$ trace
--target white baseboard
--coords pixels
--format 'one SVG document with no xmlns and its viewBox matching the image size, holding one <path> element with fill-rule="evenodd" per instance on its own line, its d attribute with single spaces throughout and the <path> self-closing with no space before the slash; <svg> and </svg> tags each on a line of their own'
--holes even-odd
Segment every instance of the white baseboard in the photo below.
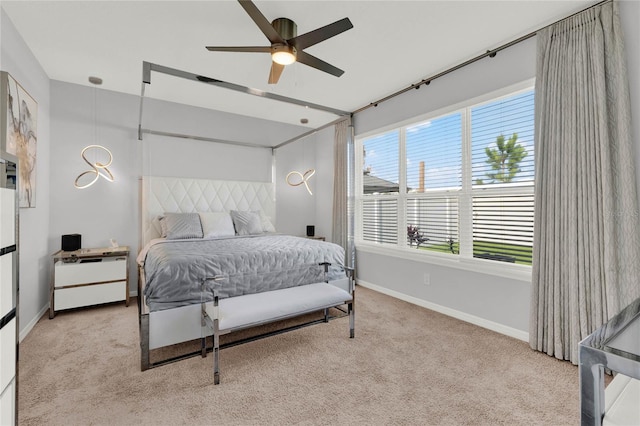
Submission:
<svg viewBox="0 0 640 426">
<path fill-rule="evenodd" d="M 40 319 L 49 309 L 49 305 L 47 303 L 34 317 L 27 325 L 26 327 L 23 327 L 19 334 L 19 343 L 23 341 L 23 340 L 29 333 Z"/>
<path fill-rule="evenodd" d="M 529 337 L 528 332 L 520 330 L 460 311 L 453 309 L 411 296 L 377 285 L 360 280 L 357 280 L 357 284 L 367 288 L 387 295 L 443 314 L 496 332 L 522 341 L 529 342 Z"/>
</svg>

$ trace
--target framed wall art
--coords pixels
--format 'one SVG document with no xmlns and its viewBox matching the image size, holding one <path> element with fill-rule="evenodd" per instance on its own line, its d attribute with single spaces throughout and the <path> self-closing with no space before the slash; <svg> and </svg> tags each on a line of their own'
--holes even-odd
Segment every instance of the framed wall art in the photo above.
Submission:
<svg viewBox="0 0 640 426">
<path fill-rule="evenodd" d="M 37 103 L 17 81 L 7 72 L 0 72 L 0 97 L 2 105 L 0 132 L 1 141 L 0 146 L 2 150 L 17 157 L 19 174 L 19 207 L 35 207 L 36 195 L 36 169 L 37 147 Z"/>
</svg>

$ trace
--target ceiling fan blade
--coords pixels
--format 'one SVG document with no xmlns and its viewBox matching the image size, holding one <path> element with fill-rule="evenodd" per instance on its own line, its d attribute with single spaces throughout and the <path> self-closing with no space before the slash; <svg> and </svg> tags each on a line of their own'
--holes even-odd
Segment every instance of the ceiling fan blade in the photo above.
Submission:
<svg viewBox="0 0 640 426">
<path fill-rule="evenodd" d="M 348 18 L 343 19 L 317 29 L 287 40 L 289 44 L 294 46 L 297 50 L 301 50 L 316 44 L 350 29 L 354 26 Z"/>
<path fill-rule="evenodd" d="M 237 0 L 251 18 L 256 24 L 271 43 L 280 43 L 284 44 L 285 42 L 278 32 L 275 30 L 271 24 L 255 5 L 252 1 L 248 0 Z"/>
<path fill-rule="evenodd" d="M 285 66 L 272 61 L 272 64 L 269 77 L 268 84 L 277 84 L 278 81 L 283 71 Z"/>
<path fill-rule="evenodd" d="M 249 46 L 229 47 L 207 46 L 206 49 L 210 51 L 231 52 L 264 52 L 271 53 L 271 47 L 267 46 Z"/>
<path fill-rule="evenodd" d="M 344 71 L 328 63 L 323 61 L 318 58 L 307 53 L 303 51 L 297 51 L 297 62 L 298 62 L 325 72 L 333 75 L 339 78 L 344 72 Z"/>
</svg>

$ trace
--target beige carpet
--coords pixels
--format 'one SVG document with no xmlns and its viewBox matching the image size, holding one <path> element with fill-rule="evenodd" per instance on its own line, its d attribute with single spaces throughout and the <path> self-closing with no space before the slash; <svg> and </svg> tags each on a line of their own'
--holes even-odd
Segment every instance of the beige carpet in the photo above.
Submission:
<svg viewBox="0 0 640 426">
<path fill-rule="evenodd" d="M 26 425 L 151 424 L 206 424 L 227 425 L 306 424 L 525 425 L 573 425 L 579 423 L 577 367 L 530 350 L 527 344 L 366 289 L 357 287 L 356 339 L 348 339 L 348 318 L 343 318 L 221 351 L 221 386 L 212 385 L 212 357 L 189 359 L 144 372 L 140 372 L 137 309 L 135 303 L 126 308 L 121 304 L 61 313 L 51 320 L 45 315 L 21 344 L 19 371 L 19 422 Z"/>
</svg>

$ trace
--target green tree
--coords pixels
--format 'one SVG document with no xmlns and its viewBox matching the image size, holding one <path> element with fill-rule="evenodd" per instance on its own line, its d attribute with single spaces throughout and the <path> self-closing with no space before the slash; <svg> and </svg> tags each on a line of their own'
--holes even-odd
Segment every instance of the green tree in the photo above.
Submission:
<svg viewBox="0 0 640 426">
<path fill-rule="evenodd" d="M 521 144 L 517 143 L 518 136 L 515 132 L 506 142 L 504 135 L 498 136 L 496 140 L 496 148 L 485 147 L 485 151 L 487 158 L 485 161 L 490 166 L 492 171 L 486 173 L 487 177 L 494 181 L 505 183 L 510 183 L 520 170 L 519 164 L 527 156 L 527 152 Z"/>
</svg>

